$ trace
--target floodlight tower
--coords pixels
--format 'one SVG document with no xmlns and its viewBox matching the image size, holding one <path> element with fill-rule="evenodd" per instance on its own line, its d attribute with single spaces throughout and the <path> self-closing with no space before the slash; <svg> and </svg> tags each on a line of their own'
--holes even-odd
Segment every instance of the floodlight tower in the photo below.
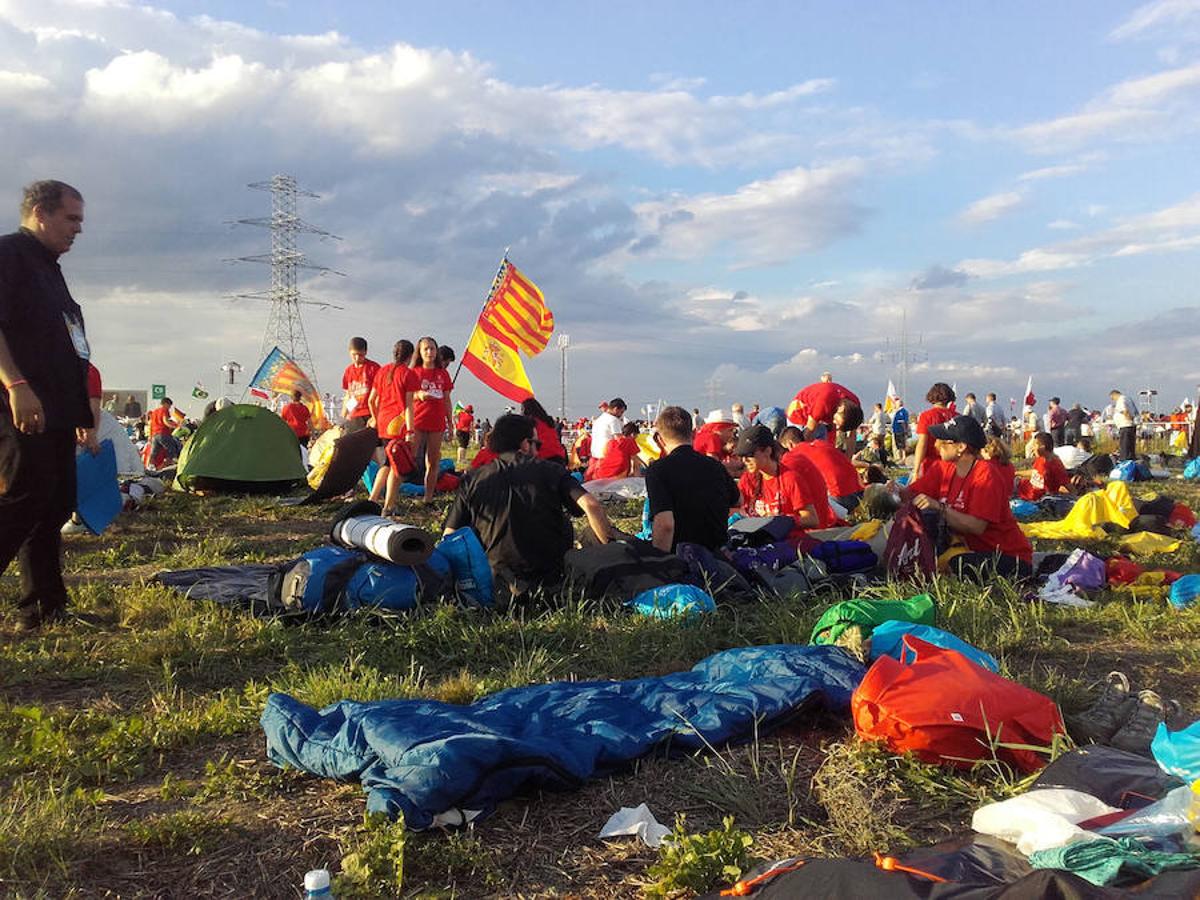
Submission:
<svg viewBox="0 0 1200 900">
<path fill-rule="evenodd" d="M 567 395 L 567 352 L 570 347 L 570 336 L 565 333 L 558 333 L 557 338 L 557 346 L 560 351 L 560 376 L 561 388 L 560 419 L 566 421 Z"/>
<path fill-rule="evenodd" d="M 279 174 L 268 180 L 247 185 L 252 189 L 270 192 L 272 196 L 272 212 L 270 217 L 239 219 L 237 223 L 267 228 L 271 231 L 271 253 L 240 257 L 237 261 L 271 264 L 271 286 L 269 290 L 236 295 L 241 298 L 267 300 L 271 306 L 260 355 L 264 357 L 276 345 L 303 369 L 315 386 L 316 373 L 301 314 L 301 305 L 342 309 L 328 302 L 302 300 L 297 280 L 297 270 L 306 269 L 322 275 L 328 274 L 345 275 L 327 267 L 308 263 L 303 252 L 297 249 L 296 236 L 300 233 L 315 234 L 322 238 L 337 240 L 341 238 L 303 221 L 297 214 L 297 197 L 318 198 L 318 194 L 299 188 L 293 175 Z"/>
</svg>

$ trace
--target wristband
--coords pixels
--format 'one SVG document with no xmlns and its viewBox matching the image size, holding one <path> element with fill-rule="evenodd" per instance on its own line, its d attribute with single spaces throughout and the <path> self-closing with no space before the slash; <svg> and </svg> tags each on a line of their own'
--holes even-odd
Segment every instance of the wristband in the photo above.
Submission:
<svg viewBox="0 0 1200 900">
<path fill-rule="evenodd" d="M 28 385 L 28 381 L 23 378 L 22 379 L 18 379 L 7 384 L 7 389 L 10 390 L 17 386 L 24 385 Z"/>
</svg>

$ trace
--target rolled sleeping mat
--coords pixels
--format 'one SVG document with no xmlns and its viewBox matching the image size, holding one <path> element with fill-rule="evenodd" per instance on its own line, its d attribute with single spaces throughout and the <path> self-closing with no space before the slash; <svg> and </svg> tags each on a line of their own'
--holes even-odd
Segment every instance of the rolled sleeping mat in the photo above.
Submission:
<svg viewBox="0 0 1200 900">
<path fill-rule="evenodd" d="M 342 519 L 334 523 L 331 533 L 331 540 L 342 546 L 365 551 L 381 559 L 402 565 L 414 565 L 425 562 L 432 554 L 436 537 L 420 527 L 395 522 L 390 519 L 375 515 L 365 515 Z"/>
</svg>

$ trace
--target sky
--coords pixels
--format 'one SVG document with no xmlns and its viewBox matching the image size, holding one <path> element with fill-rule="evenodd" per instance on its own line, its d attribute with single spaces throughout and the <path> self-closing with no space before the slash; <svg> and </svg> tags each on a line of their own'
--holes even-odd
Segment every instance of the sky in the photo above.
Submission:
<svg viewBox="0 0 1200 900">
<path fill-rule="evenodd" d="M 305 306 L 304 318 L 321 389 L 338 391 L 349 336 L 366 336 L 373 357 L 387 361 L 394 340 L 430 334 L 461 351 L 503 252 L 544 291 L 559 333 L 569 334 L 567 413 L 577 416 L 618 395 L 635 411 L 659 399 L 705 410 L 737 401 L 781 406 L 825 369 L 870 402 L 893 380 L 917 409 L 932 382 L 1019 399 L 1030 376 L 1038 397 L 1102 406 L 1110 388 L 1158 391 L 1160 407 L 1176 405 L 1200 386 L 1196 275 L 1200 246 L 1200 0 L 848 4 L 836 2 L 353 2 L 120 2 L 116 0 L 0 0 L 0 203 L 9 196 L 14 227 L 22 185 L 54 176 L 78 187 L 86 198 L 84 233 L 61 264 L 85 313 L 96 362 L 108 388 L 144 389 L 161 382 L 184 408 L 195 383 L 218 393 L 223 362 L 243 364 L 236 393 L 259 361 L 268 306 L 235 296 L 269 288 L 269 268 L 230 260 L 269 251 L 269 233 L 235 221 L 269 215 L 270 196 L 246 186 L 285 172 L 319 197 L 300 201 L 301 217 L 340 238 L 300 237 L 308 259 L 345 275 L 304 273 L 302 296 L 341 308 Z M 526 365 L 537 395 L 553 413 L 560 408 L 560 353 L 552 346 Z M 463 370 L 455 396 L 492 415 L 507 403 Z"/>
</svg>

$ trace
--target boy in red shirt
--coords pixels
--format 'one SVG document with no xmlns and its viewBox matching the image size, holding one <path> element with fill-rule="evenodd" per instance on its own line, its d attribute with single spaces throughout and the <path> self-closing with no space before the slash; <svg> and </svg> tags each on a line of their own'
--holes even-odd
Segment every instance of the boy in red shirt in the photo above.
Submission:
<svg viewBox="0 0 1200 900">
<path fill-rule="evenodd" d="M 928 462 L 924 474 L 901 491 L 901 496 L 923 511 L 941 512 L 950 531 L 963 540 L 970 552 L 955 557 L 951 563 L 951 572 L 965 579 L 982 581 L 993 576 L 1025 578 L 1032 577 L 1032 547 L 1013 516 L 1009 503 L 1010 490 L 993 464 L 979 457 L 979 452 L 988 442 L 981 425 L 971 416 L 957 416 L 948 422 L 931 426 L 927 433 L 933 441 L 938 458 Z"/>
<path fill-rule="evenodd" d="M 347 433 L 359 430 L 366 427 L 371 417 L 368 399 L 381 365 L 367 357 L 367 341 L 361 337 L 352 337 L 349 343 L 350 364 L 344 371 L 342 382 L 344 394 L 342 409 Z"/>
<path fill-rule="evenodd" d="M 805 454 L 798 449 L 803 443 L 803 432 L 796 426 L 787 426 L 781 433 L 779 439 L 780 446 L 786 451 L 780 458 L 779 462 L 781 467 L 793 473 L 799 481 L 805 497 L 818 514 L 819 527 L 824 528 L 833 527 L 839 520 L 829 504 L 829 495 L 827 486 L 821 472 Z"/>
<path fill-rule="evenodd" d="M 621 435 L 610 440 L 604 455 L 592 473 L 592 479 L 613 478 L 623 478 L 640 475 L 642 466 L 638 457 L 640 449 L 636 441 L 638 426 L 633 423 L 628 423 L 622 427 Z"/>
<path fill-rule="evenodd" d="M 821 381 L 801 389 L 789 405 L 787 411 L 788 421 L 802 427 L 808 440 L 824 439 L 830 431 L 846 435 L 845 447 L 848 457 L 853 451 L 853 434 L 862 423 L 863 417 L 861 402 L 857 396 L 847 388 L 823 377 Z"/>
<path fill-rule="evenodd" d="M 302 401 L 303 393 L 299 390 L 294 390 L 290 401 L 281 408 L 279 415 L 286 422 L 296 435 L 301 446 L 307 445 L 311 432 L 311 412 Z"/>
<path fill-rule="evenodd" d="M 953 405 L 957 395 L 949 385 L 940 382 L 934 384 L 927 393 L 926 401 L 932 405 L 918 416 L 916 427 L 917 442 L 914 454 L 913 477 L 920 477 L 928 461 L 935 459 L 936 455 L 931 452 L 931 440 L 928 436 L 929 427 L 953 420 L 956 414 Z"/>
<path fill-rule="evenodd" d="M 457 464 L 460 469 L 466 462 L 466 453 L 469 446 L 471 435 L 474 425 L 473 405 L 469 404 L 462 408 L 455 418 L 455 433 L 457 444 Z"/>
<path fill-rule="evenodd" d="M 765 426 L 754 426 L 741 433 L 734 453 L 744 461 L 746 469 L 738 483 L 744 512 L 750 516 L 769 516 L 784 515 L 792 517 L 796 525 L 788 539 L 798 538 L 803 530 L 820 527 L 820 521 L 816 509 L 793 471 L 780 467 L 778 448 L 771 432 Z"/>
<path fill-rule="evenodd" d="M 861 503 L 863 489 L 857 470 L 851 461 L 827 440 L 804 441 L 803 436 L 795 426 L 789 426 L 781 435 L 781 444 L 792 447 L 788 455 L 802 457 L 812 464 L 821 477 L 824 490 L 848 511 L 852 511 Z"/>
<path fill-rule="evenodd" d="M 1033 462 L 1033 471 L 1030 478 L 1021 480 L 1017 486 L 1017 495 L 1023 500 L 1036 501 L 1048 495 L 1070 494 L 1071 477 L 1060 458 L 1054 452 L 1054 438 L 1049 434 L 1042 432 L 1035 435 L 1033 439 L 1036 447 L 1036 455 Z"/>
</svg>

